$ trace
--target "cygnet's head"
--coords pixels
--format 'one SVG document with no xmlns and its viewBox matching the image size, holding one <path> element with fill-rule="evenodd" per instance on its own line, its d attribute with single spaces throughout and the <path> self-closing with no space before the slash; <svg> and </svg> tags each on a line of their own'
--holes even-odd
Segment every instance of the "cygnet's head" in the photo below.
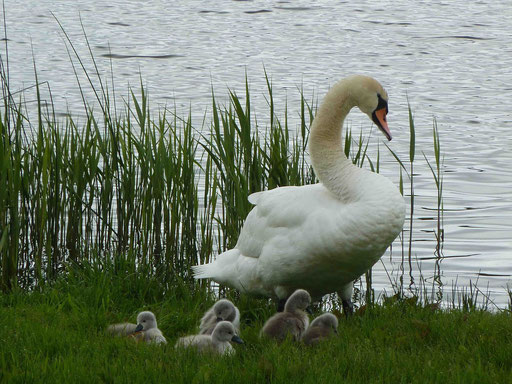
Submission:
<svg viewBox="0 0 512 384">
<path fill-rule="evenodd" d="M 342 80 L 350 87 L 350 92 L 354 102 L 362 112 L 366 114 L 378 127 L 381 130 L 388 140 L 391 140 L 391 134 L 387 122 L 386 116 L 388 112 L 388 94 L 379 82 L 369 76 L 355 75 Z"/>
<path fill-rule="evenodd" d="M 310 305 L 311 301 L 311 297 L 309 293 L 305 290 L 301 289 L 297 289 L 288 299 L 286 302 L 284 310 L 287 312 L 291 312 L 295 310 L 305 310 Z"/>
<path fill-rule="evenodd" d="M 228 321 L 220 321 L 216 326 L 213 331 L 212 335 L 212 339 L 215 339 L 222 342 L 231 341 L 236 343 L 243 344 L 243 340 L 238 336 L 236 334 L 235 329 L 232 323 Z"/>
<path fill-rule="evenodd" d="M 147 329 L 157 328 L 157 324 L 155 315 L 152 312 L 148 311 L 143 311 L 138 314 L 137 319 L 137 326 L 135 330 L 135 332 L 144 331 L 149 330 Z"/>
<path fill-rule="evenodd" d="M 226 299 L 221 299 L 215 303 L 213 308 L 214 314 L 218 321 L 225 321 L 223 320 L 232 321 L 235 319 L 236 313 L 235 307 L 232 302 Z"/>
<path fill-rule="evenodd" d="M 337 332 L 338 324 L 338 320 L 336 316 L 334 314 L 330 313 L 325 313 L 321 315 L 314 319 L 310 326 L 311 327 L 321 327 L 329 329 L 329 328 L 332 329 L 336 334 Z"/>
</svg>

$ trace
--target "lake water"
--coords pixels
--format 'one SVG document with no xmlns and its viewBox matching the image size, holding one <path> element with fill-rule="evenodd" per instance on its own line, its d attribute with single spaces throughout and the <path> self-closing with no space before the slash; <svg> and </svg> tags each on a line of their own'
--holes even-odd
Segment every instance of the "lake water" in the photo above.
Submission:
<svg viewBox="0 0 512 384">
<path fill-rule="evenodd" d="M 36 63 L 39 81 L 48 81 L 58 113 L 80 115 L 83 111 L 82 101 L 61 31 L 52 13 L 61 22 L 89 70 L 93 68 L 80 24 L 81 20 L 101 74 L 110 78 L 112 64 L 114 82 L 119 98 L 126 97 L 128 85 L 138 87 L 140 73 L 149 90 L 151 104 L 155 106 L 175 106 L 186 114 L 190 105 L 199 118 L 210 105 L 212 84 L 218 95 L 225 95 L 228 87 L 242 94 L 246 71 L 249 79 L 256 114 L 262 122 L 266 114 L 264 67 L 272 80 L 276 104 L 282 113 L 286 100 L 292 116 L 298 106 L 298 89 L 302 84 L 306 96 L 322 96 L 335 81 L 349 74 L 360 73 L 375 76 L 386 88 L 390 96 L 390 112 L 388 119 L 394 138 L 389 146 L 404 160 L 408 155 L 408 130 L 407 99 L 414 112 L 417 131 L 416 196 L 413 236 L 413 276 L 418 277 L 420 268 L 427 287 L 438 284 L 433 279 L 436 262 L 434 257 L 436 190 L 422 152 L 432 160 L 432 119 L 437 119 L 444 158 L 444 222 L 445 238 L 440 266 L 445 295 L 450 295 L 453 285 L 464 291 L 473 282 L 501 308 L 508 304 L 507 284 L 512 287 L 512 6 L 511 1 L 325 1 L 222 1 L 210 2 L 191 0 L 159 1 L 83 1 L 5 0 L 11 90 L 20 90 L 34 84 L 33 59 Z M 394 281 L 400 273 L 400 243 L 395 243 L 393 255 L 388 254 L 374 268 L 374 285 L 379 290 L 392 291 L 388 273 Z M 398 169 L 390 155 L 380 144 L 385 164 L 382 173 L 397 181 Z M 372 127 L 366 117 L 355 111 L 347 119 L 348 125 L 357 130 Z M 383 138 L 374 134 L 371 150 L 373 154 Z M 88 101 L 94 101 L 90 88 L 85 87 Z M 6 50 L 2 47 L 2 58 L 6 59 Z M 49 100 L 48 91 L 42 96 Z"/>
</svg>

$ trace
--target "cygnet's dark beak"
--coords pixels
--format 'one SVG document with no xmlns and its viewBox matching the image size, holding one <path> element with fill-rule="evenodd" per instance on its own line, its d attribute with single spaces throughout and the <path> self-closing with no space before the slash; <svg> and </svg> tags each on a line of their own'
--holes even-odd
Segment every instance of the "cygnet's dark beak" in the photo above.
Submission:
<svg viewBox="0 0 512 384">
<path fill-rule="evenodd" d="M 307 313 L 312 315 L 313 314 L 313 310 L 312 310 L 311 306 L 308 306 L 305 310 Z"/>
<path fill-rule="evenodd" d="M 244 344 L 243 340 L 237 335 L 234 335 L 231 340 L 232 341 L 239 344 Z"/>
<path fill-rule="evenodd" d="M 138 332 L 143 330 L 143 325 L 141 324 L 137 324 L 137 325 L 134 332 Z"/>
</svg>

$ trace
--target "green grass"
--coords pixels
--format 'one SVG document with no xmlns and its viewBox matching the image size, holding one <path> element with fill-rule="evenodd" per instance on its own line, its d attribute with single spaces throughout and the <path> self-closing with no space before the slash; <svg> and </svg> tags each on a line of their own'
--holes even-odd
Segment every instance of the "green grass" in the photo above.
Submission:
<svg viewBox="0 0 512 384">
<path fill-rule="evenodd" d="M 242 320 L 241 334 L 246 343 L 236 346 L 236 355 L 232 357 L 201 356 L 191 351 L 176 351 L 173 347 L 177 337 L 197 332 L 200 317 L 215 300 L 200 289 L 193 289 L 184 282 L 164 292 L 160 281 L 136 275 L 86 267 L 69 273 L 67 278 L 57 279 L 54 286 L 45 288 L 43 292 L 15 292 L 1 296 L 0 315 L 0 382 L 165 382 L 180 383 L 231 382 L 316 383 L 330 382 L 365 383 L 509 383 L 512 379 L 512 318 L 509 312 L 493 313 L 477 310 L 440 310 L 435 306 L 421 307 L 415 299 L 403 300 L 390 298 L 382 304 L 361 309 L 351 319 L 340 318 L 339 336 L 312 349 L 290 342 L 280 345 L 258 339 L 258 331 L 274 309 L 267 301 L 231 296 L 240 309 Z M 106 335 L 105 328 L 109 323 L 134 320 L 138 311 L 145 309 L 155 312 L 160 327 L 170 343 L 162 347 L 134 343 L 130 340 Z"/>
</svg>

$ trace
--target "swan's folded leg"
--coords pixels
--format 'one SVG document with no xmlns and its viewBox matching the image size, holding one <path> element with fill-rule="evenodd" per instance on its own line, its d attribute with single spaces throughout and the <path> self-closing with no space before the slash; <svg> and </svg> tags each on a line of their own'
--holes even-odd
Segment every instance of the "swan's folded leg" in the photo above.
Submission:
<svg viewBox="0 0 512 384">
<path fill-rule="evenodd" d="M 289 292 L 289 290 L 283 286 L 277 286 L 274 288 L 274 292 L 278 299 L 277 304 L 277 312 L 284 312 L 284 310 L 286 302 L 293 292 Z"/>
</svg>

